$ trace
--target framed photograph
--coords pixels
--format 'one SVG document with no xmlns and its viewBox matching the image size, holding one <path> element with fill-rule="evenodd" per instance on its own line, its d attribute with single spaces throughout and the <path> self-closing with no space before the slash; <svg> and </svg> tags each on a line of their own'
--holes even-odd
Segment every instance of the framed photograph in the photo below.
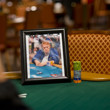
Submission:
<svg viewBox="0 0 110 110">
<path fill-rule="evenodd" d="M 70 70 L 69 60 L 68 43 L 67 39 L 66 30 L 65 28 L 60 28 L 56 29 L 46 29 L 28 30 L 22 30 L 21 33 L 20 41 L 21 47 L 21 60 L 22 78 L 22 84 L 27 84 L 42 83 L 46 83 L 63 82 L 67 82 L 71 81 Z"/>
</svg>

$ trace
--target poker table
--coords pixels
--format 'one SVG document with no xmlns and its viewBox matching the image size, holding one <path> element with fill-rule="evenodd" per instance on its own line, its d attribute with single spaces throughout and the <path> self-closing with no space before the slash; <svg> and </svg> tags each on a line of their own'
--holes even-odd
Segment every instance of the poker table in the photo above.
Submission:
<svg viewBox="0 0 110 110">
<path fill-rule="evenodd" d="M 82 81 L 82 82 L 77 84 L 72 82 L 65 83 L 61 83 L 43 84 L 25 85 L 21 85 L 21 79 L 11 79 L 12 82 L 15 86 L 20 94 L 25 93 L 27 93 L 27 97 L 26 98 L 22 98 L 22 100 L 27 106 L 31 108 L 31 110 L 110 110 L 110 81 L 98 81 L 100 82 L 94 81 Z"/>
<path fill-rule="evenodd" d="M 30 78 L 40 78 L 38 77 L 42 78 L 43 76 L 43 78 L 50 77 L 62 76 L 62 69 L 55 66 L 46 66 L 48 65 L 44 66 L 40 67 L 41 66 L 37 66 L 34 64 L 30 64 Z"/>
</svg>

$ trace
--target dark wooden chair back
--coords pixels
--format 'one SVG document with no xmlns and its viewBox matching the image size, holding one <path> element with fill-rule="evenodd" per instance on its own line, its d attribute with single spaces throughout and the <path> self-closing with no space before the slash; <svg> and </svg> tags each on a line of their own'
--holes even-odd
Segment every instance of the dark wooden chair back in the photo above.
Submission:
<svg viewBox="0 0 110 110">
<path fill-rule="evenodd" d="M 7 22 L 7 18 L 6 14 L 0 13 L 0 45 L 3 45 L 1 46 L 5 45 L 6 39 L 6 33 L 7 25 L 6 20 Z"/>
<path fill-rule="evenodd" d="M 84 5 L 80 4 L 76 4 L 76 5 L 73 9 L 73 13 L 74 17 L 73 17 L 75 24 L 75 28 L 87 28 L 89 24 L 90 20 L 90 19 L 93 15 L 93 6 L 95 5 L 91 4 Z M 79 13 L 80 11 L 80 15 Z"/>
<path fill-rule="evenodd" d="M 39 6 L 40 10 L 40 17 L 41 23 L 43 28 L 55 28 L 56 26 L 56 19 L 55 15 L 53 11 L 54 5 L 52 4 L 47 4 L 45 3 Z"/>
<path fill-rule="evenodd" d="M 34 10 L 36 11 L 26 11 L 26 18 L 25 27 L 23 28 L 28 29 L 36 29 L 40 27 L 40 23 L 39 10 Z"/>
</svg>

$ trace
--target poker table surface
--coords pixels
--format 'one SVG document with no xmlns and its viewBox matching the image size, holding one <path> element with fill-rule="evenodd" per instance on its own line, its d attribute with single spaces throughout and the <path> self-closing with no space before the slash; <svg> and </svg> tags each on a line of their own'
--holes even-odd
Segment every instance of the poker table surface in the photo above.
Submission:
<svg viewBox="0 0 110 110">
<path fill-rule="evenodd" d="M 11 79 L 12 82 L 15 86 L 19 93 L 19 94 L 26 93 L 27 93 L 27 97 L 26 98 L 22 98 L 22 101 L 32 110 L 110 110 L 110 81 L 104 81 L 100 82 L 94 81 L 83 81 L 80 83 L 75 83 L 72 81 L 73 82 L 59 83 L 43 84 L 25 85 L 21 85 L 21 79 Z"/>
<path fill-rule="evenodd" d="M 37 66 L 34 64 L 30 64 L 30 71 L 31 75 L 30 73 L 30 78 L 43 77 L 44 78 L 49 77 L 53 77 L 53 75 L 60 76 L 62 75 L 62 69 L 54 66 L 45 66 L 39 67 L 41 66 Z"/>
</svg>

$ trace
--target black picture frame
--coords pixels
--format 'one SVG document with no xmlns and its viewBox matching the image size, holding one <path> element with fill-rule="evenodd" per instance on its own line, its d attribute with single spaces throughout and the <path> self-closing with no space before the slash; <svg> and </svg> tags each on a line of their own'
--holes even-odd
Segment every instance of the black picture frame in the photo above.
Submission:
<svg viewBox="0 0 110 110">
<path fill-rule="evenodd" d="M 70 68 L 69 57 L 68 44 L 67 33 L 65 28 L 53 28 L 49 29 L 45 29 L 27 30 L 21 30 L 20 33 L 20 40 L 21 58 L 21 66 L 22 76 L 22 80 L 21 80 L 23 85 L 28 84 L 54 83 L 59 83 L 70 82 L 71 80 Z M 45 53 L 46 55 L 46 50 L 49 55 L 45 56 L 45 59 L 44 56 L 44 50 L 45 48 Z M 42 43 L 46 43 L 49 45 L 44 44 Z M 47 51 L 49 48 L 49 52 Z M 50 44 L 50 48 L 49 46 Z M 45 47 L 46 46 L 48 47 Z M 57 53 L 54 53 L 55 52 Z M 48 60 L 50 61 L 47 61 Z M 45 64 L 47 65 L 44 65 Z M 43 65 L 45 66 L 42 66 Z"/>
</svg>

